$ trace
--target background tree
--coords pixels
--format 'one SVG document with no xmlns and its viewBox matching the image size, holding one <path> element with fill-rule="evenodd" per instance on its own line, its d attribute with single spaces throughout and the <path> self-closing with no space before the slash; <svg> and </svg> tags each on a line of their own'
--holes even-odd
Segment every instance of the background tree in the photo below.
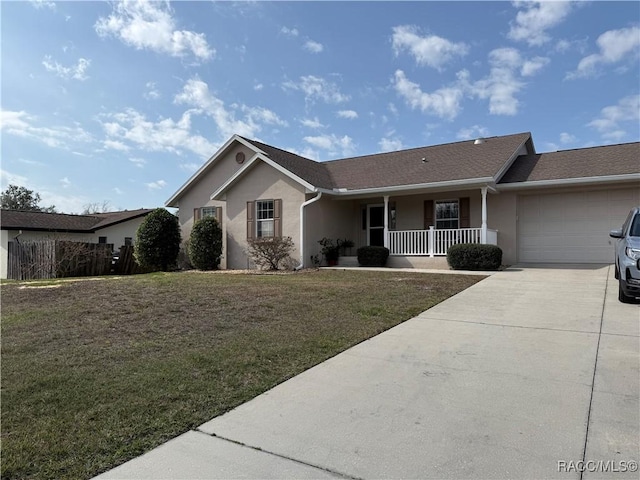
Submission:
<svg viewBox="0 0 640 480">
<path fill-rule="evenodd" d="M 55 206 L 43 207 L 39 205 L 41 201 L 40 194 L 21 186 L 13 185 L 8 185 L 6 189 L 0 194 L 1 208 L 5 209 L 16 210 L 38 211 L 50 213 L 55 213 L 56 211 Z"/>
<path fill-rule="evenodd" d="M 92 202 L 84 205 L 81 214 L 84 215 L 89 215 L 99 213 L 106 213 L 114 211 L 110 204 L 109 200 L 105 200 L 102 202 Z"/>
<path fill-rule="evenodd" d="M 175 266 L 180 246 L 181 236 L 178 218 L 163 208 L 157 208 L 148 214 L 138 229 L 136 235 L 135 249 L 134 253 L 137 263 L 142 267 L 167 271 L 170 267 Z"/>
<path fill-rule="evenodd" d="M 220 258 L 222 254 L 222 230 L 216 219 L 212 217 L 207 217 L 195 222 L 190 236 L 189 247 L 189 258 L 193 266 L 201 270 L 209 270 L 218 269 L 220 262 Z"/>
</svg>

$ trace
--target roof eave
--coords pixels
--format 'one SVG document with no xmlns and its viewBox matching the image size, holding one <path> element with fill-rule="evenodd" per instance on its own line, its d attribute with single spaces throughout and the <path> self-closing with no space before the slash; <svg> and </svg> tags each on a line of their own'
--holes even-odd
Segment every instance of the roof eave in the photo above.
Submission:
<svg viewBox="0 0 640 480">
<path fill-rule="evenodd" d="M 531 189 L 535 188 L 548 187 L 576 186 L 583 185 L 606 184 L 625 183 L 625 182 L 640 181 L 640 173 L 635 173 L 631 174 L 583 177 L 564 179 L 556 179 L 516 182 L 495 185 L 499 191 L 506 190 Z"/>
<path fill-rule="evenodd" d="M 495 187 L 495 183 L 493 177 L 483 177 L 481 178 L 467 179 L 404 185 L 400 185 L 360 189 L 335 189 L 331 190 L 327 189 L 317 189 L 324 193 L 339 196 L 350 196 L 361 195 L 380 194 L 409 191 L 418 190 L 435 190 L 478 187 L 478 188 L 486 186 Z"/>
<path fill-rule="evenodd" d="M 529 133 L 526 139 L 522 142 L 511 156 L 503 165 L 500 169 L 494 176 L 495 183 L 499 181 L 506 173 L 520 155 L 518 154 L 524 145 L 525 147 L 527 143 L 530 139 L 531 141 L 533 150 L 534 151 L 530 153 L 535 153 L 535 148 L 533 148 L 533 144 L 531 134 Z"/>
<path fill-rule="evenodd" d="M 267 154 L 263 151 L 243 138 L 236 134 L 234 134 L 231 138 L 210 157 L 165 203 L 165 207 L 169 207 L 178 208 L 179 206 L 177 202 L 182 195 L 210 166 L 214 165 L 217 161 L 230 147 L 234 142 L 238 142 L 256 153 Z"/>
</svg>

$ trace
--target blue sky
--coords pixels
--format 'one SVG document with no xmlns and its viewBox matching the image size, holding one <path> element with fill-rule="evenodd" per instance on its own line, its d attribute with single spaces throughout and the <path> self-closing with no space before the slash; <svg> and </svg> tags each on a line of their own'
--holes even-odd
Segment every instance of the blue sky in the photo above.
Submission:
<svg viewBox="0 0 640 480">
<path fill-rule="evenodd" d="M 636 2 L 62 2 L 55 1 L 1 2 L 2 188 L 12 182 L 40 192 L 44 205 L 55 204 L 60 212 L 79 213 L 86 204 L 108 202 L 112 208 L 127 209 L 161 206 L 234 132 L 318 160 L 324 160 L 531 130 L 537 150 L 543 152 L 640 140 L 640 5 Z"/>
</svg>

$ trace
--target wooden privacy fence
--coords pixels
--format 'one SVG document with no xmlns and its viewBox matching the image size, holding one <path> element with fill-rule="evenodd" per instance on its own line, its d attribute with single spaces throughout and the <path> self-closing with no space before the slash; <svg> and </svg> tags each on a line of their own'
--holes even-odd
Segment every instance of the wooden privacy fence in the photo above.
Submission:
<svg viewBox="0 0 640 480">
<path fill-rule="evenodd" d="M 113 274 L 124 275 L 146 273 L 150 272 L 153 270 L 139 266 L 135 260 L 134 255 L 134 246 L 129 245 L 127 246 L 121 246 L 119 250 L 118 260 L 114 263 L 113 270 Z"/>
<path fill-rule="evenodd" d="M 100 244 L 62 240 L 36 240 L 19 242 L 13 241 L 8 243 L 8 278 L 19 280 L 41 279 L 77 276 L 92 276 L 105 275 L 111 273 L 113 244 Z"/>
</svg>

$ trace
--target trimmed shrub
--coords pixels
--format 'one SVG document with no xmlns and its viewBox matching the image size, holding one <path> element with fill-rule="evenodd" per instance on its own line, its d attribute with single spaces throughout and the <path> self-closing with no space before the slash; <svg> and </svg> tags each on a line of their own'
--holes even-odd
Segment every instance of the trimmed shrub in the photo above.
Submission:
<svg viewBox="0 0 640 480">
<path fill-rule="evenodd" d="M 385 266 L 389 255 L 389 249 L 381 246 L 364 246 L 357 249 L 357 258 L 360 266 L 377 266 L 381 267 Z"/>
<path fill-rule="evenodd" d="M 286 268 L 290 267 L 290 253 L 294 246 L 294 243 L 291 237 L 265 237 L 261 238 L 248 239 L 248 254 L 256 265 L 263 269 L 272 270 L 279 270 L 281 267 Z"/>
<path fill-rule="evenodd" d="M 181 238 L 179 223 L 177 217 L 166 210 L 162 208 L 157 208 L 147 215 L 137 231 L 135 245 L 134 244 L 135 251 L 134 255 L 137 263 L 144 268 L 166 271 L 171 267 L 175 266 L 180 246 Z"/>
<path fill-rule="evenodd" d="M 457 244 L 452 246 L 448 249 L 447 258 L 448 263 L 453 270 L 498 270 L 502 262 L 502 251 L 498 246 L 492 245 L 470 244 Z"/>
<path fill-rule="evenodd" d="M 207 217 L 200 220 L 196 221 L 192 229 L 188 246 L 189 260 L 194 267 L 200 270 L 211 270 L 218 269 L 222 252 L 222 230 L 217 220 L 212 217 Z"/>
</svg>

